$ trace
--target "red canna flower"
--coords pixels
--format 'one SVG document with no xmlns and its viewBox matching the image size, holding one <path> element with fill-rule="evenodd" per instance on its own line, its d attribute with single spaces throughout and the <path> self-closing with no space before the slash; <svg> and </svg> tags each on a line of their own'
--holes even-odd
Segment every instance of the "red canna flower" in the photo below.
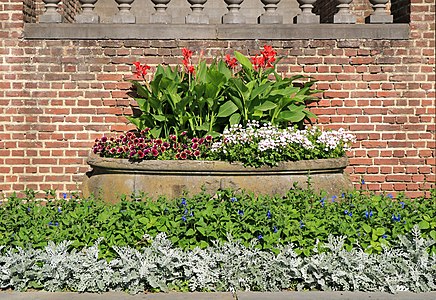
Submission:
<svg viewBox="0 0 436 300">
<path fill-rule="evenodd" d="M 182 53 L 184 58 L 183 58 L 182 62 L 185 68 L 185 71 L 190 74 L 194 74 L 195 73 L 195 69 L 193 65 L 191 63 L 191 58 L 193 54 L 194 53 L 190 50 L 186 48 L 182 48 Z"/>
<path fill-rule="evenodd" d="M 256 55 L 256 56 L 251 58 L 251 60 L 254 70 L 258 70 L 265 67 L 265 58 L 262 56 L 260 56 Z"/>
<path fill-rule="evenodd" d="M 187 72 L 190 74 L 195 74 L 195 70 L 194 66 L 191 65 L 187 67 Z"/>
<path fill-rule="evenodd" d="M 139 62 L 134 62 L 135 68 L 136 66 L 136 72 L 135 70 L 134 75 L 138 78 L 143 78 L 147 75 L 147 71 L 152 68 L 151 67 L 145 64 L 143 65 Z"/>
<path fill-rule="evenodd" d="M 266 45 L 265 44 L 263 52 L 262 50 L 261 53 L 264 58 L 265 64 L 266 62 L 266 67 L 270 68 L 273 67 L 272 62 L 273 64 L 276 60 L 275 56 L 276 56 L 277 53 L 270 45 Z"/>
<path fill-rule="evenodd" d="M 185 59 L 188 60 L 192 57 L 193 53 L 192 51 L 186 48 L 182 48 L 182 53 Z"/>
<path fill-rule="evenodd" d="M 231 58 L 229 53 L 225 57 L 225 61 L 227 65 L 230 69 L 235 69 L 237 65 L 237 61 L 236 58 Z"/>
</svg>

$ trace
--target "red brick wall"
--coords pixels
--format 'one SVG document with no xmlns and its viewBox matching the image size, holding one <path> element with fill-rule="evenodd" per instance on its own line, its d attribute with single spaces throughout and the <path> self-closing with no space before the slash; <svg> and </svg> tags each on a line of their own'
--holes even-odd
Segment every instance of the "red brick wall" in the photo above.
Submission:
<svg viewBox="0 0 436 300">
<path fill-rule="evenodd" d="M 132 101 L 126 94 L 130 86 L 126 80 L 132 69 L 131 63 L 136 60 L 153 65 L 160 63 L 179 63 L 182 46 L 205 51 L 207 57 L 233 50 L 256 52 L 265 44 L 271 43 L 286 58 L 281 61 L 279 69 L 287 75 L 303 73 L 319 79 L 318 87 L 326 90 L 320 103 L 312 109 L 319 116 L 318 123 L 329 128 L 345 127 L 357 135 L 358 141 L 350 154 L 350 166 L 347 170 L 358 188 L 361 177 L 365 179 L 367 190 L 393 192 L 406 191 L 409 196 L 419 196 L 435 182 L 435 107 L 434 4 L 427 0 L 412 0 L 410 40 L 312 40 L 290 41 L 159 41 L 155 40 L 133 41 L 84 41 L 26 40 L 22 38 L 23 18 L 23 2 L 12 0 L 0 0 L 0 113 L 0 191 L 7 194 L 29 188 L 40 190 L 52 188 L 60 192 L 77 190 L 83 175 L 89 169 L 85 161 L 95 138 L 105 133 L 130 129 L 122 114 L 130 114 Z"/>
</svg>

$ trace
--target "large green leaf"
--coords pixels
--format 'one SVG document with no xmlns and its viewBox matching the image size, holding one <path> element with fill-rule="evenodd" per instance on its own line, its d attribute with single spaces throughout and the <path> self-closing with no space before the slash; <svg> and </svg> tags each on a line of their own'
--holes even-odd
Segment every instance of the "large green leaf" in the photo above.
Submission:
<svg viewBox="0 0 436 300">
<path fill-rule="evenodd" d="M 266 101 L 260 105 L 255 107 L 255 110 L 262 111 L 266 111 L 271 110 L 277 107 L 277 104 L 274 103 L 270 101 Z"/>
<path fill-rule="evenodd" d="M 238 107 L 230 100 L 229 100 L 221 106 L 218 113 L 217 117 L 227 117 L 231 115 L 238 110 Z"/>
<path fill-rule="evenodd" d="M 251 62 L 246 56 L 241 53 L 237 51 L 235 51 L 234 54 L 239 63 L 241 64 L 244 69 L 249 70 L 253 70 L 253 66 Z"/>
<path fill-rule="evenodd" d="M 297 111 L 293 112 L 289 111 L 283 111 L 279 113 L 278 118 L 280 120 L 286 121 L 288 122 L 297 123 L 304 119 L 306 116 L 306 114 L 302 111 Z"/>
</svg>

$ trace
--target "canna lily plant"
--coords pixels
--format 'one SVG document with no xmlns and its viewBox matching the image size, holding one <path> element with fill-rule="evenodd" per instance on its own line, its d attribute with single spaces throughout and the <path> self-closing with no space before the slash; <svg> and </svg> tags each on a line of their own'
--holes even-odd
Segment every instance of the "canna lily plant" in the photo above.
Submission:
<svg viewBox="0 0 436 300">
<path fill-rule="evenodd" d="M 214 60 L 211 64 L 207 64 L 200 55 L 199 61 L 195 66 L 192 62 L 193 51 L 183 48 L 183 55 L 182 66 L 171 67 L 159 65 L 156 69 L 152 80 L 148 81 L 147 76 L 150 66 L 135 62 L 137 80 L 132 81 L 135 91 L 135 98 L 140 111 L 138 115 L 127 117 L 140 131 L 150 127 L 150 133 L 154 138 L 167 137 L 173 134 L 177 135 L 186 131 L 188 136 L 218 136 L 227 128 L 233 125 L 238 124 L 245 126 L 251 121 L 258 121 L 264 123 L 270 123 L 281 128 L 285 128 L 291 124 L 301 127 L 305 123 L 316 116 L 307 109 L 307 104 L 317 100 L 313 95 L 321 91 L 310 89 L 315 82 L 306 77 L 301 75 L 285 78 L 276 72 L 277 54 L 271 46 L 266 45 L 259 55 L 249 58 L 236 50 L 233 57 L 227 55 L 223 58 Z M 301 80 L 297 85 L 296 80 Z"/>
</svg>

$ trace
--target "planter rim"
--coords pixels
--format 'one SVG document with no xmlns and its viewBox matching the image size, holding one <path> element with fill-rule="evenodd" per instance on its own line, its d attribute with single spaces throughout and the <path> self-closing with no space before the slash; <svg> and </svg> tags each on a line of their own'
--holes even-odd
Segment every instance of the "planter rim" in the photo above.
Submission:
<svg viewBox="0 0 436 300">
<path fill-rule="evenodd" d="M 130 174 L 134 173 L 143 174 L 166 174 L 195 176 L 196 175 L 240 175 L 249 176 L 282 174 L 306 174 L 327 173 L 342 172 L 348 165 L 348 157 L 321 159 L 280 162 L 276 167 L 264 166 L 259 168 L 249 167 L 244 167 L 242 163 L 238 162 L 231 163 L 223 161 L 185 160 L 146 160 L 139 162 L 133 162 L 126 159 L 101 157 L 91 152 L 86 162 L 96 171 L 103 171 L 106 173 L 119 173 Z"/>
</svg>

